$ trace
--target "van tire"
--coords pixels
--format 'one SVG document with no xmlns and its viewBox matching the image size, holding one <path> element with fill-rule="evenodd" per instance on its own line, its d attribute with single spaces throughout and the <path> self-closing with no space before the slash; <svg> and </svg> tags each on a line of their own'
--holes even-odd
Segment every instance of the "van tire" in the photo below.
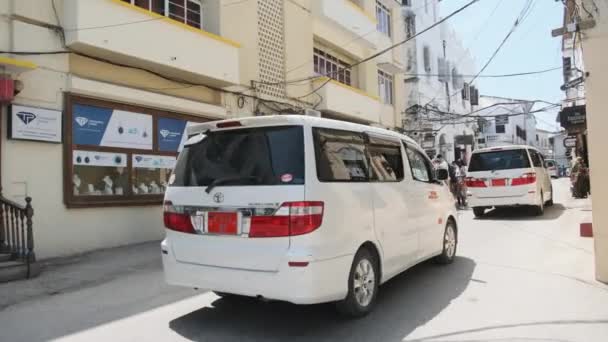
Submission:
<svg viewBox="0 0 608 342">
<path fill-rule="evenodd" d="M 483 207 L 473 207 L 473 210 L 474 216 L 478 218 L 483 216 L 485 214 L 485 210 L 487 210 Z"/>
<path fill-rule="evenodd" d="M 554 196 L 553 188 L 551 185 L 551 198 L 547 201 L 546 206 L 549 207 L 554 205 L 554 198 L 553 200 Z"/>
<path fill-rule="evenodd" d="M 544 207 L 545 205 L 544 200 L 544 196 L 542 192 L 541 191 L 540 197 L 541 195 L 540 201 L 540 205 L 534 207 L 534 214 L 537 216 L 542 216 L 544 213 Z"/>
<path fill-rule="evenodd" d="M 356 254 L 349 273 L 348 284 L 348 293 L 345 299 L 336 303 L 336 307 L 339 312 L 344 315 L 353 318 L 362 317 L 371 312 L 376 302 L 379 287 L 380 275 L 379 261 L 374 254 L 363 246 Z M 361 263 L 372 266 L 374 282 L 371 290 L 373 291 L 371 295 L 372 296 L 367 305 L 363 305 L 357 300 L 355 290 L 355 279 L 359 273 L 357 269 Z"/>
<path fill-rule="evenodd" d="M 458 241 L 458 232 L 455 223 L 450 219 L 446 225 L 443 237 L 442 244 L 442 253 L 433 259 L 438 263 L 446 265 L 450 264 L 454 261 L 457 249 Z"/>
</svg>

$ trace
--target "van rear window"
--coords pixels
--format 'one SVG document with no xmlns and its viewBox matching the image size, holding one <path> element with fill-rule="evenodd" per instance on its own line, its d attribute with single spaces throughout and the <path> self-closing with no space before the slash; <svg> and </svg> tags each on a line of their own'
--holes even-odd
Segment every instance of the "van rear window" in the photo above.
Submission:
<svg viewBox="0 0 608 342">
<path fill-rule="evenodd" d="M 526 150 L 520 149 L 510 150 L 494 151 L 478 153 L 474 153 L 471 157 L 470 163 L 468 168 L 468 172 L 502 170 L 513 169 L 530 168 L 530 162 Z"/>
<path fill-rule="evenodd" d="M 196 144 L 185 146 L 178 159 L 174 172 L 175 178 L 170 186 L 208 186 L 212 183 L 223 186 L 246 185 L 283 185 L 304 184 L 304 143 L 302 126 L 282 126 L 276 127 L 251 128 L 209 132 L 206 137 Z"/>
</svg>

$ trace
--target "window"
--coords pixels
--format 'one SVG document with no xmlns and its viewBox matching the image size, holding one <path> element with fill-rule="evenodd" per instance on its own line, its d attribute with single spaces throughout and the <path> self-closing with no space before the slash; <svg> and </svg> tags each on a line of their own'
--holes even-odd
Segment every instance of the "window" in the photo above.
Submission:
<svg viewBox="0 0 608 342">
<path fill-rule="evenodd" d="M 380 97 L 383 103 L 391 105 L 393 104 L 393 76 L 381 70 L 378 70 L 378 84 Z"/>
<path fill-rule="evenodd" d="M 346 131 L 329 129 L 315 128 L 313 130 L 317 172 L 318 179 L 323 182 L 364 182 L 369 181 L 370 175 L 369 164 L 366 154 L 365 140 L 363 134 Z"/>
<path fill-rule="evenodd" d="M 405 6 L 411 6 L 411 4 L 412 0 L 402 0 L 402 5 Z"/>
<path fill-rule="evenodd" d="M 156 110 L 68 95 L 66 108 L 64 158 L 64 201 L 68 207 L 80 207 L 100 205 L 160 204 L 183 143 L 186 127 L 192 123 L 205 121 L 204 118 L 182 115 Z"/>
<path fill-rule="evenodd" d="M 416 19 L 415 15 L 411 14 L 405 17 L 406 38 L 410 38 L 414 36 L 416 33 Z"/>
<path fill-rule="evenodd" d="M 202 8 L 200 0 L 122 0 L 122 1 L 150 11 L 159 14 L 166 16 L 172 19 L 196 28 L 202 29 Z"/>
<path fill-rule="evenodd" d="M 534 167 L 542 167 L 543 164 L 542 159 L 542 158 L 538 152 L 533 150 L 529 150 L 530 156 Z"/>
<path fill-rule="evenodd" d="M 452 85 L 453 89 L 458 89 L 459 87 L 458 80 L 459 82 L 459 77 L 458 72 L 456 68 L 452 68 Z"/>
<path fill-rule="evenodd" d="M 319 49 L 314 48 L 313 53 L 314 72 L 334 79 L 341 83 L 348 85 L 352 85 L 351 73 L 351 69 L 346 69 L 349 65 L 349 64 Z"/>
<path fill-rule="evenodd" d="M 506 132 L 505 125 L 496 125 L 495 128 L 495 132 L 498 134 L 504 134 Z"/>
<path fill-rule="evenodd" d="M 428 46 L 424 46 L 423 49 L 423 54 L 424 70 L 428 73 L 430 73 L 432 71 L 431 62 L 431 56 L 430 49 Z"/>
<path fill-rule="evenodd" d="M 376 8 L 377 26 L 377 30 L 385 34 L 389 37 L 391 37 L 391 18 L 390 9 L 384 5 L 380 1 L 376 1 Z"/>
<path fill-rule="evenodd" d="M 515 169 L 528 168 L 530 165 L 526 150 L 522 149 L 517 149 L 515 150 L 508 150 L 477 153 L 473 153 L 468 168 L 469 172 L 483 171 L 502 170 Z"/>
<path fill-rule="evenodd" d="M 414 180 L 425 182 L 430 182 L 432 179 L 432 170 L 429 163 L 428 159 L 424 156 L 418 151 L 406 146 L 406 152 L 412 174 Z"/>
<path fill-rule="evenodd" d="M 404 174 L 403 162 L 401 152 L 401 148 L 398 142 L 394 142 L 387 140 L 370 137 L 370 143 L 368 149 L 370 156 L 370 164 L 373 171 L 374 179 L 381 182 L 395 182 L 403 180 Z"/>
<path fill-rule="evenodd" d="M 465 82 L 463 87 L 461 91 L 462 95 L 462 99 L 465 100 L 470 100 L 470 88 L 469 84 Z"/>
<path fill-rule="evenodd" d="M 539 136 L 540 135 L 536 134 L 536 141 L 539 142 Z"/>
<path fill-rule="evenodd" d="M 185 147 L 180 155 L 175 168 L 175 179 L 171 186 L 207 186 L 219 179 L 227 179 L 222 185 L 228 186 L 237 185 L 283 185 L 304 184 L 304 148 L 303 129 L 300 125 L 275 127 L 253 128 L 211 132 L 200 142 Z"/>
</svg>

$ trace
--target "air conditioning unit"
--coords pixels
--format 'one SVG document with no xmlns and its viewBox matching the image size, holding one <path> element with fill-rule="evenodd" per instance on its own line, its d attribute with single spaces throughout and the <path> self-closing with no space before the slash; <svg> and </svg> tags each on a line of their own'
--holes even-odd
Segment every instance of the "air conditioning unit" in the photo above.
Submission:
<svg viewBox="0 0 608 342">
<path fill-rule="evenodd" d="M 321 112 L 317 110 L 311 109 L 305 109 L 304 111 L 304 115 L 308 116 L 319 117 L 320 119 L 321 115 Z"/>
</svg>

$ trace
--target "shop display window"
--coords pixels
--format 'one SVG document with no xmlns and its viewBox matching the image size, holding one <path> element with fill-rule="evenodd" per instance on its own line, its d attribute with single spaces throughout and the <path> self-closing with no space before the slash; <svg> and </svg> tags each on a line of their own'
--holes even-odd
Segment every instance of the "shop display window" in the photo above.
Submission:
<svg viewBox="0 0 608 342">
<path fill-rule="evenodd" d="M 203 118 L 87 98 L 68 94 L 66 105 L 64 157 L 64 201 L 68 207 L 112 206 L 160 204 L 178 155 L 186 139 L 186 127 L 190 124 L 207 121 Z"/>
</svg>

